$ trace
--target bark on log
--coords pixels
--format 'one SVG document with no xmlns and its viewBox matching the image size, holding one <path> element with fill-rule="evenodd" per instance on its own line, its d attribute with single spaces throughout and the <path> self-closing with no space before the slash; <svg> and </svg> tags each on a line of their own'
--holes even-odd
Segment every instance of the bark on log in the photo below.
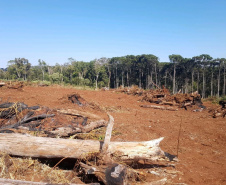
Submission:
<svg viewBox="0 0 226 185">
<path fill-rule="evenodd" d="M 107 154 L 105 153 L 109 153 L 108 150 L 110 143 L 111 136 L 114 123 L 114 119 L 111 115 L 107 115 L 109 116 L 109 121 L 106 131 L 104 142 L 102 149 L 102 153 Z"/>
<path fill-rule="evenodd" d="M 58 112 L 63 114 L 70 115 L 78 116 L 83 117 L 87 117 L 91 119 L 101 119 L 100 117 L 94 114 L 90 113 L 77 110 L 71 109 L 67 109 L 69 110 L 58 110 Z"/>
<path fill-rule="evenodd" d="M 158 106 L 154 105 L 139 105 L 142 107 L 147 108 L 151 108 L 163 110 L 177 111 L 179 110 L 177 109 L 175 109 L 171 107 Z"/>
<path fill-rule="evenodd" d="M 107 122 L 104 120 L 100 120 L 92 122 L 91 122 L 87 125 L 86 125 L 83 127 L 60 127 L 53 131 L 48 131 L 51 133 L 59 136 L 60 137 L 65 137 L 73 135 L 77 133 L 87 133 L 97 128 L 101 127 L 106 126 Z"/>
<path fill-rule="evenodd" d="M 36 137 L 28 135 L 2 133 L 0 133 L 0 151 L 10 154 L 20 156 L 32 157 L 53 158 L 62 158 L 66 157 L 71 158 L 83 158 L 87 156 L 91 153 L 100 152 L 102 147 L 103 143 L 99 141 L 89 140 L 80 140 L 66 139 L 54 138 Z M 111 142 L 108 149 L 113 156 L 117 156 L 120 160 L 141 159 L 154 160 L 159 159 L 165 156 L 165 153 L 160 149 L 159 145 L 163 138 L 142 142 Z"/>
<path fill-rule="evenodd" d="M 4 83 L 4 82 L 0 82 L 0 87 L 7 85 Z"/>
<path fill-rule="evenodd" d="M 18 180 L 8 179 L 0 178 L 0 185 L 56 185 L 58 184 L 54 184 L 41 182 L 36 182 L 28 181 Z M 92 184 L 88 184 L 91 185 L 101 185 L 98 183 L 90 183 Z M 83 184 L 75 184 L 71 183 L 73 184 L 67 184 L 70 185 L 85 185 Z M 62 185 L 64 184 L 60 184 Z M 61 185 L 59 184 L 58 185 Z"/>
<path fill-rule="evenodd" d="M 112 131 L 114 123 L 114 118 L 109 114 L 108 113 L 109 119 L 109 120 L 105 135 L 104 143 L 102 149 L 101 154 L 102 152 L 103 157 L 101 158 L 103 158 L 103 162 L 107 164 L 107 163 L 111 163 L 113 162 L 110 154 L 111 154 L 109 150 L 110 141 L 112 133 Z"/>
</svg>

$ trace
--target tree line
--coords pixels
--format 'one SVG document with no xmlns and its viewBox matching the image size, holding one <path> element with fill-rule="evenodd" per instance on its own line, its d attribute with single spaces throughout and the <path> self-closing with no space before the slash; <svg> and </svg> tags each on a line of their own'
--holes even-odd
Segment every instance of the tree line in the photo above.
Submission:
<svg viewBox="0 0 226 185">
<path fill-rule="evenodd" d="M 116 88 L 136 85 L 141 88 L 148 89 L 152 89 L 162 87 L 163 85 L 170 90 L 173 94 L 178 92 L 187 93 L 198 91 L 204 99 L 209 96 L 225 96 L 225 74 L 226 62 L 226 58 L 212 58 L 209 54 L 204 54 L 190 58 L 184 58 L 180 55 L 169 55 L 170 62 L 160 62 L 157 56 L 150 54 L 144 54 L 142 55 L 130 55 L 119 57 L 106 58 L 104 57 L 90 61 L 91 62 L 78 61 L 72 58 L 69 58 L 67 63 L 50 66 L 44 61 L 40 59 L 38 61 L 38 65 L 32 66 L 28 59 L 22 58 L 17 58 L 9 61 L 7 69 L 0 69 L 0 79 L 11 80 L 18 80 L 41 81 L 60 84 L 67 84 L 81 86 L 88 86 L 98 88 L 105 87 L 112 88 Z"/>
</svg>

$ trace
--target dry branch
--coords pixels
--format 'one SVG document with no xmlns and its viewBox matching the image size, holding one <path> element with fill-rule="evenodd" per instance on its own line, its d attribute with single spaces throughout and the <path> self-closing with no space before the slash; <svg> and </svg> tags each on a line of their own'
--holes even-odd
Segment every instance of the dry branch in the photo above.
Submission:
<svg viewBox="0 0 226 185">
<path fill-rule="evenodd" d="M 1 129 L 16 128 L 22 124 L 27 123 L 29 122 L 38 120 L 43 119 L 50 117 L 56 116 L 53 114 L 41 114 L 43 115 L 39 115 L 32 117 L 23 119 L 23 120 L 16 123 L 12 125 L 4 126 L 6 127 L 1 127 Z"/>
<path fill-rule="evenodd" d="M 90 113 L 77 110 L 71 109 L 67 109 L 69 110 L 58 110 L 58 112 L 63 114 L 76 116 L 85 117 L 92 119 L 101 119 L 100 117 L 94 114 Z"/>
<path fill-rule="evenodd" d="M 148 108 L 152 108 L 156 109 L 165 110 L 176 111 L 179 110 L 171 107 L 158 106 L 154 105 L 140 105 L 141 107 Z"/>
<path fill-rule="evenodd" d="M 103 120 L 99 120 L 97 121 L 91 122 L 87 125 L 86 125 L 82 128 L 81 129 L 82 134 L 83 133 L 87 133 L 93 130 L 94 129 L 105 126 L 107 125 L 107 121 Z"/>
</svg>

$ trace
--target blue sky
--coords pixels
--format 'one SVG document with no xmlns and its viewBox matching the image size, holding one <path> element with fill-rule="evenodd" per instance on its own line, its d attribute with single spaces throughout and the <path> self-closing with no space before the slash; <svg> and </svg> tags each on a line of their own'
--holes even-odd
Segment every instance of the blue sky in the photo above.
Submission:
<svg viewBox="0 0 226 185">
<path fill-rule="evenodd" d="M 68 58 L 72 57 L 77 60 L 89 61 L 95 58 L 121 56 L 127 55 L 152 54 L 158 56 L 161 62 L 168 61 L 169 54 L 179 54 L 185 57 L 191 57 L 202 54 L 209 54 L 214 58 L 219 57 L 226 58 L 226 15 L 225 10 L 226 4 L 226 0 L 0 0 L 0 67 L 6 67 L 8 61 L 15 58 L 24 57 L 28 59 L 34 65 L 38 65 L 38 59 L 42 59 L 49 65 L 61 64 L 68 62 Z"/>
</svg>

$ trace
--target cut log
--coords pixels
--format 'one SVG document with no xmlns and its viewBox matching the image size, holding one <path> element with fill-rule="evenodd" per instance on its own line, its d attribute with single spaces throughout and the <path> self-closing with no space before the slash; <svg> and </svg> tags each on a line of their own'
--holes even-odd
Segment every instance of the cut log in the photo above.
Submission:
<svg viewBox="0 0 226 185">
<path fill-rule="evenodd" d="M 58 112 L 63 114 L 77 116 L 83 117 L 87 117 L 91 119 L 101 119 L 100 117 L 94 114 L 90 113 L 77 110 L 73 109 L 70 109 L 66 110 L 58 110 Z"/>
<path fill-rule="evenodd" d="M 28 181 L 18 180 L 8 179 L 0 178 L 0 185 L 58 185 L 56 184 L 47 183 L 41 182 L 36 182 Z M 92 184 L 88 184 L 91 185 L 101 185 L 98 183 L 90 183 Z M 75 184 L 71 183 L 73 184 L 66 184 L 69 185 L 85 185 L 83 184 Z M 63 185 L 62 183 L 61 185 Z"/>
<path fill-rule="evenodd" d="M 4 83 L 4 82 L 0 82 L 0 87 L 7 85 Z"/>
<path fill-rule="evenodd" d="M 151 108 L 163 110 L 177 111 L 179 110 L 172 107 L 156 106 L 157 105 L 139 105 L 142 107 L 147 108 Z"/>
<path fill-rule="evenodd" d="M 28 135 L 1 133 L 0 136 L 0 151 L 10 154 L 18 156 L 34 157 L 51 158 L 62 158 L 66 157 L 71 158 L 83 158 L 87 156 L 91 153 L 100 153 L 102 146 L 102 142 L 98 141 L 90 140 L 82 140 L 64 139 L 56 138 L 36 137 Z M 160 149 L 159 145 L 163 138 L 142 142 L 111 142 L 108 149 L 111 154 L 121 160 L 140 159 L 154 160 L 159 159 L 165 156 L 165 153 Z"/>
</svg>

